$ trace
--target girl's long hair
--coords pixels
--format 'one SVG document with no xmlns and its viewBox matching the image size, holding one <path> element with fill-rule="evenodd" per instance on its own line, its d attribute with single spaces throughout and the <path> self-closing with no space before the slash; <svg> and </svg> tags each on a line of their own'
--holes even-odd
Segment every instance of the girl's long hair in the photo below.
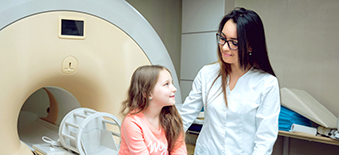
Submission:
<svg viewBox="0 0 339 155">
<path fill-rule="evenodd" d="M 231 19 L 236 23 L 237 28 L 238 50 L 239 64 L 242 70 L 246 70 L 249 65 L 256 69 L 261 70 L 275 76 L 275 74 L 272 68 L 269 60 L 268 55 L 263 24 L 261 19 L 258 14 L 251 10 L 247 10 L 244 8 L 235 8 L 235 9 L 223 17 L 219 25 L 218 32 L 222 32 L 224 26 L 227 21 Z M 230 64 L 225 63 L 222 58 L 221 50 L 219 44 L 217 43 L 218 51 L 218 62 L 220 66 L 219 72 L 216 78 L 213 82 L 211 87 L 213 86 L 218 78 L 221 77 L 222 83 L 221 87 L 225 102 L 228 107 L 227 101 L 226 88 L 228 84 L 227 82 L 227 78 L 231 72 Z M 252 47 L 252 55 L 249 56 L 248 47 Z"/>
<path fill-rule="evenodd" d="M 122 108 L 121 113 L 124 117 L 129 114 L 133 115 L 138 113 L 148 107 L 149 103 L 149 97 L 158 80 L 158 77 L 161 70 L 166 70 L 170 73 L 168 69 L 162 66 L 158 65 L 145 65 L 147 66 L 142 66 L 136 69 L 132 76 L 130 85 L 128 91 L 128 95 L 127 99 L 122 102 Z M 180 139 L 178 138 L 181 137 L 183 143 L 184 139 L 183 123 L 182 119 L 175 106 L 167 106 L 163 107 L 160 113 L 160 123 L 164 130 L 166 134 L 166 138 L 168 142 L 168 148 L 169 154 L 174 148 L 180 146 L 175 146 L 176 142 Z"/>
</svg>

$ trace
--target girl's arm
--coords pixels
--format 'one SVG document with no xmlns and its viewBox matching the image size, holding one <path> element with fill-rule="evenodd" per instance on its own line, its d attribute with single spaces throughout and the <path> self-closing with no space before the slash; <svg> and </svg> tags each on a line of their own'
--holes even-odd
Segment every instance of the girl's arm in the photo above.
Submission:
<svg viewBox="0 0 339 155">
<path fill-rule="evenodd" d="M 280 91 L 277 79 L 276 78 L 272 78 L 271 80 L 266 83 L 264 91 L 262 95 L 262 102 L 257 111 L 256 118 L 256 126 L 257 130 L 256 135 L 254 139 L 255 146 L 254 147 L 253 155 L 270 155 L 272 152 L 273 146 L 277 138 L 278 134 L 278 119 L 280 111 Z"/>
</svg>

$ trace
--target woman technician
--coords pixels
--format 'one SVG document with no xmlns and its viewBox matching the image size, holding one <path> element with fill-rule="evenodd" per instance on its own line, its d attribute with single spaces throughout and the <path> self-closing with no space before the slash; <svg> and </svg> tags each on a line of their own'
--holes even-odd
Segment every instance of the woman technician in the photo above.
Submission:
<svg viewBox="0 0 339 155">
<path fill-rule="evenodd" d="M 182 117 L 185 131 L 186 131 L 197 117 L 203 106 L 205 116 L 204 123 L 197 140 L 195 150 L 195 155 L 220 155 L 224 154 L 231 155 L 264 155 L 271 154 L 273 146 L 277 138 L 278 132 L 278 118 L 280 110 L 280 97 L 278 81 L 270 64 L 267 52 L 264 30 L 262 22 L 258 14 L 253 11 L 242 8 L 236 8 L 224 17 L 220 23 L 216 36 L 218 44 L 218 63 L 207 65 L 202 68 L 196 76 L 192 85 L 192 89 L 181 108 L 180 113 Z"/>
</svg>

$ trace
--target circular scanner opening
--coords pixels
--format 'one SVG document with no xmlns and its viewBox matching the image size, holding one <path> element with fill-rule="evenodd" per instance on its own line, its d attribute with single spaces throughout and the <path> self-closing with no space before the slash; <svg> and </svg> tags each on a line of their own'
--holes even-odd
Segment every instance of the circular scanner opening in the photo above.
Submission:
<svg viewBox="0 0 339 155">
<path fill-rule="evenodd" d="M 77 99 L 70 93 L 66 90 L 58 87 L 48 86 L 49 87 L 44 87 L 36 91 L 26 100 L 21 109 L 18 120 L 18 133 L 20 140 L 30 147 L 32 149 L 32 144 L 39 144 L 46 143 L 41 140 L 42 136 L 46 136 L 56 141 L 59 139 L 58 134 L 59 126 L 63 118 L 67 113 L 76 108 L 81 107 Z"/>
</svg>

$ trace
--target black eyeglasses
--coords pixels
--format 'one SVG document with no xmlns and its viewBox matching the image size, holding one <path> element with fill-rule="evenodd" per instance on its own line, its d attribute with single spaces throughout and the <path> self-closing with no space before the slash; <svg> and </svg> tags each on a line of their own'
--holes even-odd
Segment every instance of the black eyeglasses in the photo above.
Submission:
<svg viewBox="0 0 339 155">
<path fill-rule="evenodd" d="M 233 50 L 237 50 L 238 48 L 238 42 L 234 40 L 226 40 L 226 38 L 222 36 L 224 35 L 225 37 L 225 35 L 221 32 L 217 32 L 219 33 L 216 33 L 216 38 L 218 43 L 223 46 L 227 43 L 228 47 Z"/>
</svg>

